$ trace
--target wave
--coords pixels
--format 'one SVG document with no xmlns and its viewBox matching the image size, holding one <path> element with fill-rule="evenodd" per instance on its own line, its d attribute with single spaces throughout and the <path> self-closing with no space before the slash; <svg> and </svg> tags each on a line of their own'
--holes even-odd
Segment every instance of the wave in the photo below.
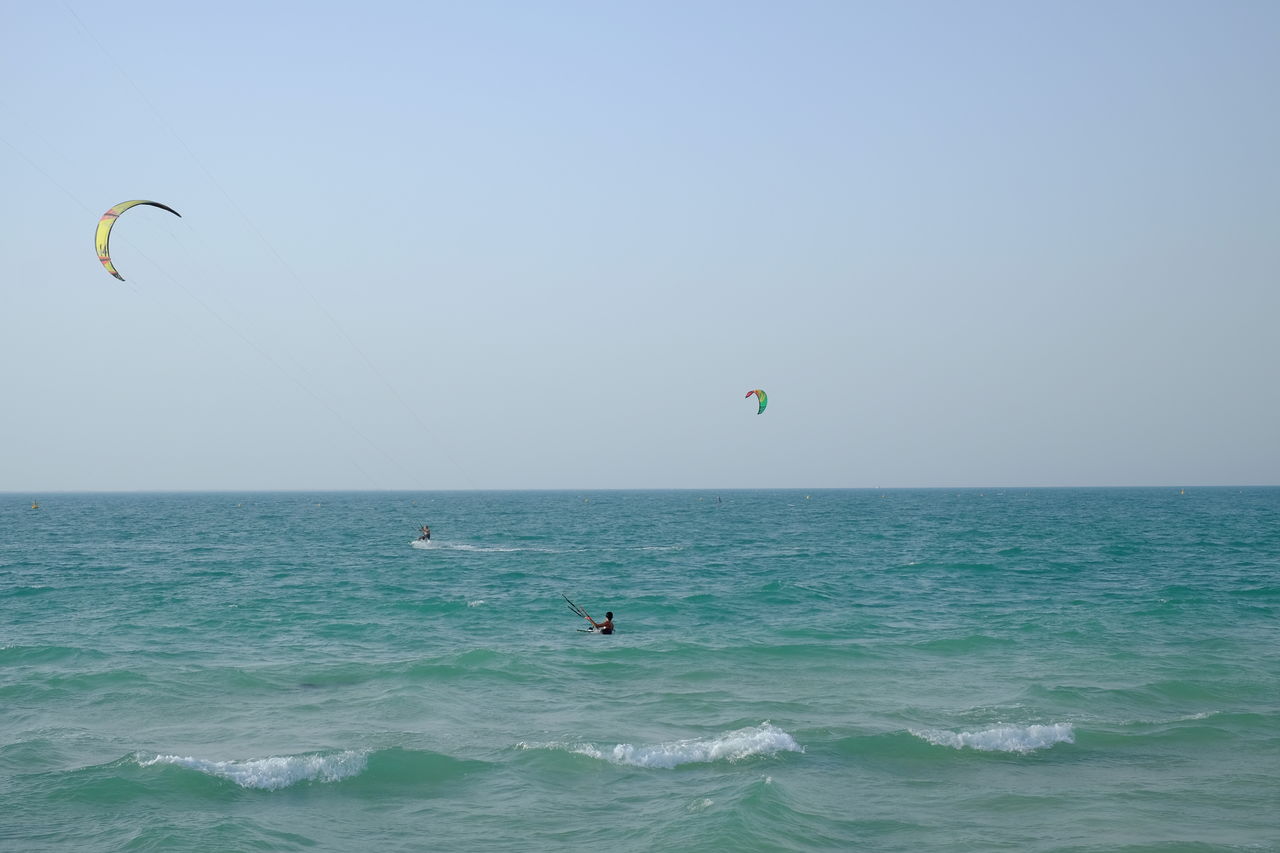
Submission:
<svg viewBox="0 0 1280 853">
<path fill-rule="evenodd" d="M 913 643 L 912 648 L 930 652 L 967 654 L 976 651 L 983 651 L 988 649 L 1015 645 L 1017 641 L 1004 637 L 994 636 L 990 634 L 974 633 L 965 636 L 945 637 Z"/>
<path fill-rule="evenodd" d="M 1215 747 L 1227 749 L 1230 742 L 1260 742 L 1266 740 L 1275 729 L 1278 716 L 1272 712 L 1259 713 L 1244 711 L 1207 711 L 1153 720 L 1129 720 L 1110 725 L 1101 722 L 1090 729 L 1088 745 L 1124 743 L 1136 737 L 1151 743 L 1157 742 L 1170 749 L 1196 750 Z"/>
<path fill-rule="evenodd" d="M 719 761 L 735 762 L 757 756 L 768 756 L 783 752 L 805 752 L 792 736 L 783 730 L 766 722 L 759 726 L 743 728 L 707 738 L 685 739 L 643 746 L 622 743 L 607 747 L 586 743 L 517 744 L 519 749 L 538 749 L 561 750 L 616 764 L 649 768 L 670 769 L 687 764 L 713 763 Z"/>
<path fill-rule="evenodd" d="M 340 784 L 347 795 L 377 799 L 391 793 L 409 790 L 419 793 L 428 788 L 446 790 L 488 766 L 482 761 L 456 758 L 433 751 L 392 746 L 383 748 L 318 750 L 311 752 L 229 760 L 189 755 L 135 752 L 105 764 L 83 767 L 68 771 L 54 770 L 43 775 L 60 795 L 91 801 L 120 802 L 134 797 L 149 798 L 158 794 L 191 797 L 201 801 L 224 797 L 232 786 L 254 792 L 275 792 L 297 787 Z M 49 751 L 51 742 L 33 742 L 5 759 L 30 758 L 34 750 Z M 45 762 L 61 763 L 55 754 Z"/>
<path fill-rule="evenodd" d="M 21 597 L 51 593 L 56 591 L 55 587 L 51 585 L 39 584 L 24 584 L 11 587 L 6 594 L 9 597 Z"/>
<path fill-rule="evenodd" d="M 265 790 L 278 790 L 303 782 L 332 783 L 361 774 L 367 768 L 368 752 L 347 750 L 341 752 L 278 756 L 240 761 L 222 761 L 172 755 L 156 755 L 150 759 L 136 756 L 137 765 L 144 768 L 160 765 L 172 765 L 233 782 L 241 787 Z"/>
<path fill-rule="evenodd" d="M 1062 685 L 1056 686 L 1032 685 L 1024 690 L 1024 700 L 1031 704 L 1052 703 L 1053 707 L 1069 709 L 1079 714 L 1093 714 L 1098 707 L 1109 707 L 1134 713 L 1146 713 L 1155 708 L 1176 712 L 1189 707 L 1210 708 L 1238 703 L 1248 694 L 1262 695 L 1264 685 L 1260 682 L 1253 684 L 1226 684 L 1198 677 L 1194 680 L 1188 678 L 1153 681 L 1126 687 L 1099 687 L 1087 685 Z"/>
<path fill-rule="evenodd" d="M 587 549 L 567 549 L 531 546 L 499 545 L 479 545 L 466 543 L 413 540 L 408 543 L 416 549 L 427 550 L 448 550 L 481 553 L 502 553 L 525 552 L 550 553 L 566 553 L 582 551 Z"/>
<path fill-rule="evenodd" d="M 910 730 L 911 734 L 936 746 L 947 746 L 956 749 L 972 749 L 982 751 L 1011 752 L 1024 754 L 1051 747 L 1059 743 L 1074 743 L 1075 739 L 1073 727 L 1065 722 L 1046 725 L 1029 725 L 1025 726 L 1005 725 L 974 732 L 954 732 L 946 730 Z"/>
<path fill-rule="evenodd" d="M 476 545 L 464 543 L 416 540 L 412 540 L 409 544 L 416 549 L 427 550 L 446 550 L 489 553 L 506 553 L 510 552 L 552 550 L 548 549 L 532 548 L 517 546 L 491 545 Z"/>
<path fill-rule="evenodd" d="M 651 545 L 618 546 L 599 548 L 575 547 L 560 547 L 523 545 L 478 544 L 432 540 L 410 540 L 409 545 L 414 548 L 424 550 L 445 550 L 478 553 L 515 553 L 519 552 L 553 554 L 585 553 L 589 551 L 614 552 L 672 552 L 685 550 L 687 546 L 678 543 Z"/>
<path fill-rule="evenodd" d="M 81 663 L 106 659 L 109 656 L 94 650 L 71 646 L 31 646 L 15 644 L 0 646 L 0 664 L 7 666 L 26 666 L 73 661 Z"/>
</svg>

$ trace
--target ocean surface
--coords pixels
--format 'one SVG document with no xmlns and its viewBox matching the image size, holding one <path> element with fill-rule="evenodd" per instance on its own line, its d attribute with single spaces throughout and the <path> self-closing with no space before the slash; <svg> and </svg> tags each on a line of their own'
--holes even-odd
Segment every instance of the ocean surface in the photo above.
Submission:
<svg viewBox="0 0 1280 853">
<path fill-rule="evenodd" d="M 563 851 L 1280 851 L 1280 489 L 1266 488 L 1127 489 L 0 495 L 0 851 Z M 614 612 L 615 635 L 585 634 L 565 595 L 597 619 Z M 435 534 L 427 548 L 411 544 L 423 522 Z"/>
</svg>

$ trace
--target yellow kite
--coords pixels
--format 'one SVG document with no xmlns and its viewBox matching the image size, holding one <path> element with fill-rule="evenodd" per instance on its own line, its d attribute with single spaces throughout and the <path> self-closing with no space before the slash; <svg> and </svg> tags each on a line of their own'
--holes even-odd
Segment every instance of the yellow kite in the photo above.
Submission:
<svg viewBox="0 0 1280 853">
<path fill-rule="evenodd" d="M 120 203 L 112 207 L 102 215 L 96 229 L 96 246 L 99 259 L 108 272 L 118 279 L 124 282 L 124 279 L 115 268 L 109 255 L 109 237 L 116 220 L 123 212 L 135 206 L 142 205 L 148 205 L 160 208 L 181 217 L 176 211 L 164 204 L 158 202 L 145 200 L 133 200 Z"/>
</svg>

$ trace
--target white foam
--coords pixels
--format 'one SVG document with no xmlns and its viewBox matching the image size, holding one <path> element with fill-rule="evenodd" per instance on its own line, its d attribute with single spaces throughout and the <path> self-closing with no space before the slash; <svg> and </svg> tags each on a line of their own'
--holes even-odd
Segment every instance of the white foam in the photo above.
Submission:
<svg viewBox="0 0 1280 853">
<path fill-rule="evenodd" d="M 1153 725 L 1164 726 L 1179 723 L 1203 720 L 1218 715 L 1221 711 L 1205 711 L 1182 716 L 1160 719 L 1131 719 L 1121 720 L 1118 724 L 1123 726 L 1138 725 Z"/>
<path fill-rule="evenodd" d="M 706 763 L 723 760 L 733 762 L 760 755 L 772 755 L 782 751 L 799 752 L 804 751 L 791 735 L 765 721 L 761 726 L 743 728 L 708 738 L 686 739 L 651 745 L 637 746 L 621 743 L 611 747 L 602 747 L 591 744 L 548 744 L 541 748 L 559 748 L 616 764 L 651 768 L 672 769 L 683 764 Z M 521 748 L 539 748 L 533 745 L 521 744 Z"/>
<path fill-rule="evenodd" d="M 413 540 L 409 544 L 415 548 L 433 550 L 447 550 L 490 553 L 501 553 L 525 551 L 540 551 L 549 549 L 528 548 L 513 546 L 487 545 L 477 545 L 453 542 L 442 542 L 434 540 Z"/>
<path fill-rule="evenodd" d="M 151 759 L 137 759 L 140 766 L 147 767 L 157 764 L 172 764 L 231 781 L 242 787 L 269 790 L 277 790 L 305 781 L 334 782 L 363 773 L 367 763 L 367 756 L 364 752 L 346 751 L 340 753 L 279 756 L 242 761 L 218 761 L 172 755 L 157 755 Z"/>
<path fill-rule="evenodd" d="M 943 730 L 910 730 L 912 734 L 938 746 L 947 746 L 957 749 L 967 748 L 984 751 L 1028 753 L 1060 743 L 1074 743 L 1073 727 L 1069 724 L 1057 723 L 1048 725 L 1029 725 L 1025 726 L 1003 725 L 975 732 L 954 732 Z"/>
<path fill-rule="evenodd" d="M 575 553 L 587 550 L 582 548 L 563 549 L 538 546 L 505 545 L 489 544 L 477 544 L 432 540 L 412 540 L 409 544 L 415 548 L 431 550 L 440 550 L 482 553 L 512 553 L 521 552 L 544 553 Z"/>
<path fill-rule="evenodd" d="M 485 599 L 478 599 L 466 602 L 468 607 L 475 607 L 480 606 L 485 604 Z"/>
</svg>

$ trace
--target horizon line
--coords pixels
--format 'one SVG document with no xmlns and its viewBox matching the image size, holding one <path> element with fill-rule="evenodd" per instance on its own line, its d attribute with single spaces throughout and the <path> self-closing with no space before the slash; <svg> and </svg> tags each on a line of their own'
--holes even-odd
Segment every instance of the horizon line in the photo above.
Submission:
<svg viewBox="0 0 1280 853">
<path fill-rule="evenodd" d="M 1165 484 L 1056 485 L 942 485 L 920 486 L 754 486 L 708 487 L 691 486 L 671 487 L 519 487 L 473 488 L 341 488 L 327 487 L 305 488 L 156 488 L 0 490 L 0 496 L 19 496 L 71 494 L 384 494 L 423 494 L 427 493 L 474 494 L 522 492 L 733 492 L 766 491 L 819 492 L 854 491 L 926 491 L 959 490 L 970 491 L 993 490 L 1124 489 L 1231 489 L 1278 488 L 1280 484 Z"/>
</svg>

